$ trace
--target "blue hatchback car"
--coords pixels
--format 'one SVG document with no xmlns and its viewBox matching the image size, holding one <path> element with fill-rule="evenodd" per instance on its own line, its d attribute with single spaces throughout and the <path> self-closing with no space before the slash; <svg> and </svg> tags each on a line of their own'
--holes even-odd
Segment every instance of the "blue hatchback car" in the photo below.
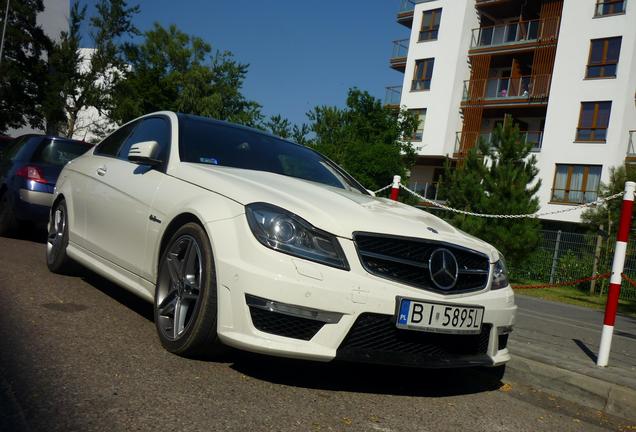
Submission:
<svg viewBox="0 0 636 432">
<path fill-rule="evenodd" d="M 0 148 L 0 235 L 7 233 L 17 226 L 18 222 L 24 222 L 46 223 L 49 217 L 49 212 L 57 179 L 62 169 L 66 163 L 88 151 L 93 146 L 85 142 L 52 136 L 40 135 L 23 135 L 6 144 Z"/>
</svg>

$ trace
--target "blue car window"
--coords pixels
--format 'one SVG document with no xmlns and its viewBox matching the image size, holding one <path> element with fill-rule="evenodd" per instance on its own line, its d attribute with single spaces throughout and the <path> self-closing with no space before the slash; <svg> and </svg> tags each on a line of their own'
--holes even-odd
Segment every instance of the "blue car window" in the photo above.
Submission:
<svg viewBox="0 0 636 432">
<path fill-rule="evenodd" d="M 20 161 L 25 161 L 29 160 L 31 155 L 33 146 L 38 144 L 36 143 L 41 140 L 41 136 L 25 135 L 26 136 L 19 137 L 12 141 L 8 146 L 8 148 L 3 151 L 3 160 Z"/>
<path fill-rule="evenodd" d="M 90 149 L 92 145 L 79 141 L 54 139 L 46 139 L 40 144 L 31 158 L 31 162 L 41 163 L 56 166 L 63 166 L 70 161 L 80 156 Z"/>
</svg>

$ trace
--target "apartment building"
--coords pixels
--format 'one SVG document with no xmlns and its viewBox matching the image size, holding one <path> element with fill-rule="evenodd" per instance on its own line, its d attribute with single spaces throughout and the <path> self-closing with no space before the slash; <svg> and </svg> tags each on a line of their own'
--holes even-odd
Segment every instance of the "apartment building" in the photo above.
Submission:
<svg viewBox="0 0 636 432">
<path fill-rule="evenodd" d="M 387 87 L 386 104 L 405 107 L 420 115 L 420 126 L 412 141 L 419 157 L 411 174 L 410 185 L 433 200 L 439 193 L 437 182 L 447 159 L 456 164 L 482 138 L 488 140 L 493 129 L 507 117 L 518 124 L 524 140 L 533 144 L 542 183 L 539 195 L 541 211 L 550 211 L 596 200 L 600 182 L 608 182 L 611 168 L 636 159 L 636 16 L 636 0 L 403 0 L 396 21 L 410 29 L 409 39 L 395 41 L 389 66 L 404 73 L 403 85 Z M 579 222 L 581 210 L 545 218 L 565 222 Z"/>
</svg>

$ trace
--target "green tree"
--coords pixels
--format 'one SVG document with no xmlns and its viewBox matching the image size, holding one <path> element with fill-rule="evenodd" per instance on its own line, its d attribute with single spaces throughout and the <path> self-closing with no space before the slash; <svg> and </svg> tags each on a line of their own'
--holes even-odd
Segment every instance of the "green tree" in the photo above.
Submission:
<svg viewBox="0 0 636 432">
<path fill-rule="evenodd" d="M 0 66 L 0 131 L 5 132 L 10 128 L 18 128 L 28 125 L 39 128 L 43 122 L 39 107 L 42 101 L 42 91 L 47 73 L 47 68 L 44 54 L 50 47 L 51 42 L 36 22 L 36 15 L 44 10 L 42 0 L 12 0 L 10 5 L 4 42 L 4 48 Z M 3 19 L 7 0 L 0 0 L 0 9 Z"/>
<path fill-rule="evenodd" d="M 274 115 L 267 120 L 264 125 L 265 129 L 269 131 L 273 134 L 282 138 L 289 138 L 292 133 L 292 124 L 288 119 L 284 118 L 280 115 Z"/>
<path fill-rule="evenodd" d="M 619 221 L 622 199 L 615 199 L 608 202 L 606 205 L 589 208 L 582 213 L 581 218 L 582 222 L 589 226 L 591 230 L 596 231 L 601 225 L 608 234 L 616 230 Z M 599 191 L 599 197 L 606 197 L 624 191 L 626 181 L 636 181 L 636 167 L 629 164 L 617 167 L 610 168 L 610 178 L 608 184 L 601 184 Z"/>
<path fill-rule="evenodd" d="M 540 186 L 540 180 L 536 179 L 538 172 L 535 155 L 531 155 L 532 143 L 524 142 L 517 126 L 507 120 L 493 131 L 491 142 L 481 141 L 477 148 L 471 149 L 466 159 L 454 170 L 447 165 L 443 179 L 443 188 L 450 207 L 485 214 L 528 214 L 535 213 L 539 207 L 536 194 Z M 534 250 L 539 240 L 539 221 L 534 218 L 508 219 L 490 219 L 454 214 L 447 215 L 448 220 L 454 225 L 495 245 L 513 265 L 520 262 Z"/>
<path fill-rule="evenodd" d="M 95 107 L 100 115 L 111 109 L 111 93 L 116 83 L 120 81 L 127 66 L 122 56 L 122 42 L 126 37 L 139 34 L 132 22 L 134 15 L 140 11 L 138 6 L 129 7 L 127 0 L 99 0 L 96 5 L 96 14 L 89 19 L 91 44 L 95 48 L 91 55 L 82 55 L 79 49 L 81 42 L 80 28 L 86 17 L 86 6 L 80 7 L 77 1 L 72 4 L 68 30 L 61 33 L 60 41 L 54 45 L 49 55 L 49 72 L 42 111 L 46 121 L 46 128 L 49 133 L 61 133 L 71 138 L 81 128 L 86 128 L 92 125 L 78 125 L 78 118 L 81 111 L 88 107 Z"/>
<path fill-rule="evenodd" d="M 152 30 L 145 33 L 143 42 L 138 45 L 126 45 L 126 57 L 129 67 L 125 80 L 121 80 L 116 86 L 113 95 L 113 106 L 109 117 L 116 122 L 121 123 L 150 112 L 161 110 L 170 110 L 211 117 L 252 126 L 258 125 L 261 120 L 260 105 L 245 98 L 240 92 L 248 70 L 248 65 L 237 62 L 230 52 L 217 52 L 212 56 L 212 47 L 201 38 L 186 34 L 173 25 L 167 28 L 155 24 Z"/>
<path fill-rule="evenodd" d="M 310 130 L 308 124 L 292 125 L 290 121 L 284 118 L 280 115 L 273 115 L 261 126 L 266 130 L 282 138 L 288 139 L 304 146 L 311 146 L 314 142 L 309 138 Z"/>
<path fill-rule="evenodd" d="M 396 174 L 404 177 L 415 162 L 415 153 L 409 141 L 402 138 L 414 136 L 418 121 L 412 113 L 385 108 L 380 101 L 366 92 L 354 88 L 349 90 L 345 108 L 318 106 L 308 113 L 310 122 L 308 128 L 315 136 L 312 143 L 314 148 L 342 166 L 368 188 L 373 189 L 384 186 L 389 183 Z"/>
</svg>

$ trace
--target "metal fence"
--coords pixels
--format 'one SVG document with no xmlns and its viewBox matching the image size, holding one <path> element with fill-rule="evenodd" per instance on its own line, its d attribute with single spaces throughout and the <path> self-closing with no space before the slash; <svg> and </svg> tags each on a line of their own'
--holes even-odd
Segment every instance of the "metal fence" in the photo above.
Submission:
<svg viewBox="0 0 636 432">
<path fill-rule="evenodd" d="M 510 269 L 511 279 L 544 283 L 566 282 L 606 273 L 611 271 L 615 242 L 615 235 L 606 236 L 593 234 L 585 234 L 560 231 L 542 230 L 540 244 L 536 251 L 520 264 L 516 265 Z M 636 279 L 636 240 L 628 243 L 624 273 L 632 279 Z M 582 282 L 578 287 L 594 294 L 603 294 L 607 289 L 609 282 L 605 279 L 592 282 Z M 636 300 L 636 289 L 623 280 L 621 291 L 621 299 Z"/>
</svg>

